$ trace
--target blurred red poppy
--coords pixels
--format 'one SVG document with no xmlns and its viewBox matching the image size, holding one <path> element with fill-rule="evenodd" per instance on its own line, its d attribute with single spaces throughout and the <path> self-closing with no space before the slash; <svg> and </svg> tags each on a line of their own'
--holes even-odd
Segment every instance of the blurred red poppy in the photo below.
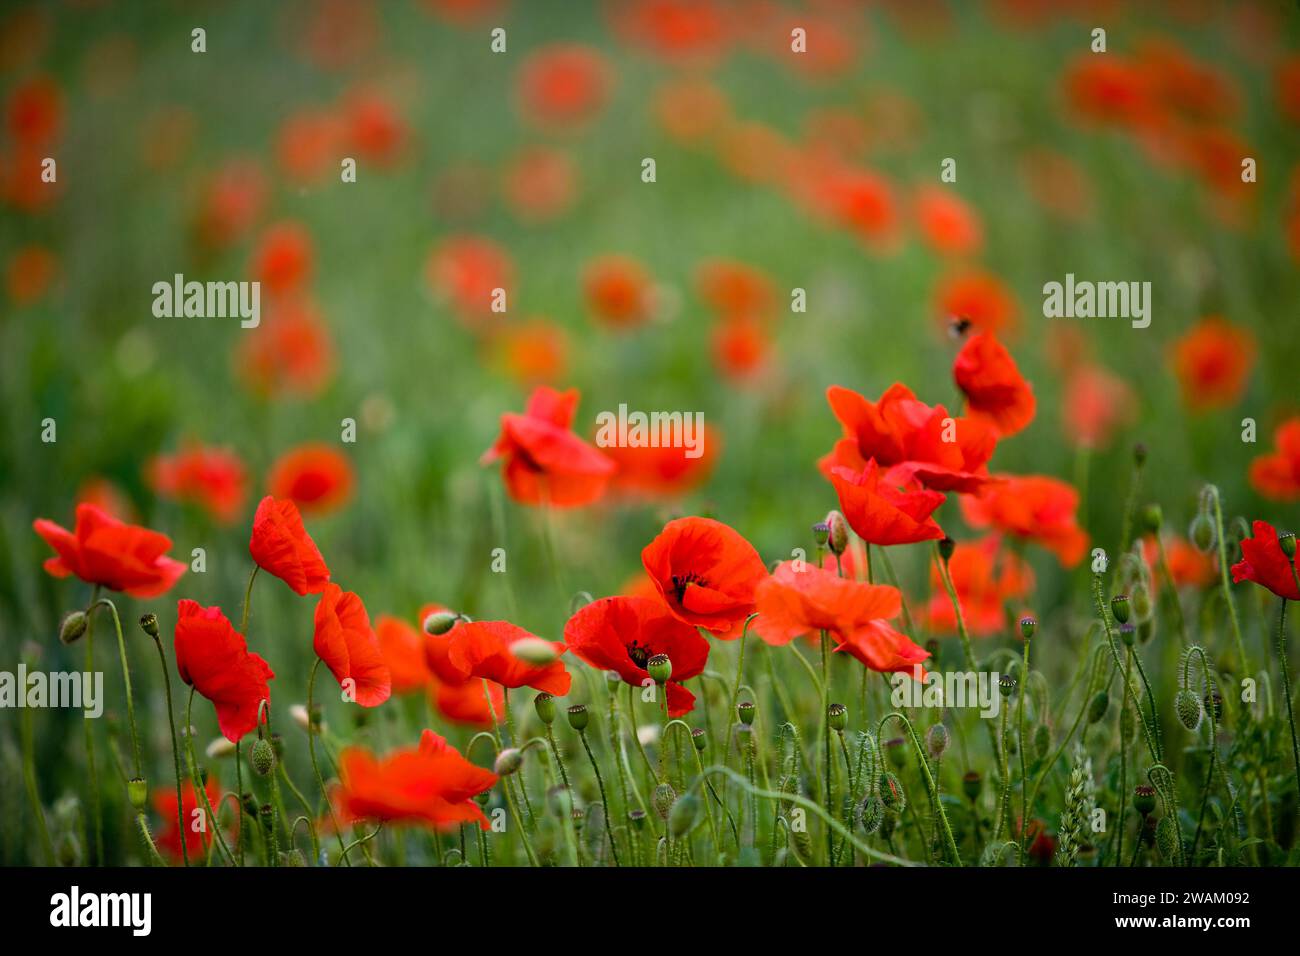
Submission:
<svg viewBox="0 0 1300 956">
<path fill-rule="evenodd" d="M 1279 501 L 1291 501 L 1300 500 L 1300 415 L 1288 419 L 1278 426 L 1274 434 L 1275 450 L 1256 457 L 1251 463 L 1249 469 L 1249 479 L 1252 487 L 1260 494 L 1269 499 Z"/>
<path fill-rule="evenodd" d="M 292 179 L 299 183 L 313 184 L 321 181 L 336 168 L 342 153 L 342 139 L 344 131 L 342 124 L 331 112 L 323 109 L 305 109 L 290 115 L 281 126 L 276 139 L 275 152 L 280 168 Z"/>
<path fill-rule="evenodd" d="M 135 523 L 137 512 L 130 498 L 111 480 L 102 476 L 92 475 L 83 480 L 78 488 L 74 499 L 77 504 L 86 503 L 94 505 L 111 516 L 128 523 Z"/>
<path fill-rule="evenodd" d="M 48 147 L 61 136 L 63 123 L 64 105 L 62 91 L 50 77 L 37 76 L 12 89 L 6 104 L 6 117 L 8 132 L 15 142 L 30 147 Z"/>
<path fill-rule="evenodd" d="M 276 676 L 263 658 L 247 649 L 245 637 L 237 631 L 218 607 L 203 607 L 193 600 L 183 599 L 178 602 L 178 618 L 174 634 L 174 647 L 177 669 L 181 679 L 214 705 L 222 734 L 233 743 L 258 727 L 260 704 L 271 700 L 268 681 Z"/>
<path fill-rule="evenodd" d="M 948 570 L 961 607 L 963 620 L 970 634 L 979 637 L 1000 633 L 1008 627 L 1008 614 L 1016 614 L 1015 605 L 1028 597 L 1034 588 L 1035 578 L 1030 566 L 1013 552 L 1002 549 L 998 535 L 988 535 L 977 541 L 957 543 L 948 562 Z M 938 564 L 931 562 L 931 595 L 927 610 L 927 618 L 932 629 L 946 633 L 956 632 L 956 616 L 952 603 L 945 592 Z"/>
<path fill-rule="evenodd" d="M 262 213 L 268 191 L 265 175 L 257 161 L 245 158 L 235 158 L 226 162 L 214 171 L 203 187 L 194 221 L 195 232 L 200 242 L 209 247 L 220 249 L 238 241 L 250 230 Z"/>
<path fill-rule="evenodd" d="M 310 277 L 314 258 L 312 237 L 299 222 L 287 221 L 274 224 L 264 231 L 254 252 L 250 271 L 255 280 L 259 281 L 269 296 L 280 296 L 300 290 Z"/>
<path fill-rule="evenodd" d="M 1014 331 L 1018 323 L 1018 307 L 1012 291 L 997 277 L 984 271 L 966 271 L 948 276 L 937 286 L 935 294 L 938 316 L 945 326 L 953 319 L 962 319 L 977 329 L 1001 335 Z"/>
<path fill-rule="evenodd" d="M 207 818 L 206 806 L 211 805 L 215 810 L 221 800 L 221 789 L 216 773 L 209 773 L 204 785 L 207 801 L 203 800 L 189 778 L 182 783 L 179 819 L 176 790 L 174 786 L 159 787 L 154 789 L 151 796 L 151 802 L 160 819 L 160 825 L 154 839 L 158 850 L 175 863 L 180 863 L 187 855 L 192 860 L 200 858 L 207 850 L 214 837 L 212 829 L 217 823 Z M 204 826 L 195 827 L 201 815 L 204 821 Z"/>
<path fill-rule="evenodd" d="M 755 380 L 769 365 L 772 352 L 772 341 L 763 323 L 749 315 L 735 315 L 724 319 L 715 326 L 712 336 L 712 350 L 715 363 L 724 376 L 731 380 L 743 383 Z"/>
<path fill-rule="evenodd" d="M 307 443 L 287 451 L 273 464 L 267 479 L 267 489 L 274 498 L 292 500 L 304 514 L 319 515 L 336 510 L 348 502 L 352 495 L 355 479 L 353 468 L 348 458 L 333 445 L 326 443 Z"/>
<path fill-rule="evenodd" d="M 383 703 L 391 696 L 392 678 L 362 601 L 355 593 L 345 592 L 336 584 L 325 585 L 315 611 L 313 644 L 316 654 L 328 667 L 350 698 L 363 707 L 373 707 Z"/>
<path fill-rule="evenodd" d="M 425 658 L 424 644 L 421 633 L 404 620 L 388 615 L 380 615 L 375 624 L 375 634 L 383 659 L 390 672 L 393 693 L 403 694 L 428 689 L 433 678 Z"/>
<path fill-rule="evenodd" d="M 654 98 L 654 111 L 659 124 L 670 137 L 681 143 L 696 144 L 709 139 L 728 124 L 730 117 L 730 105 L 725 93 L 714 84 L 704 79 L 692 77 L 676 80 L 658 90 Z"/>
<path fill-rule="evenodd" d="M 58 555 L 44 561 L 44 568 L 52 577 L 63 578 L 74 575 L 85 582 L 140 598 L 156 597 L 168 591 L 186 570 L 187 565 L 166 556 L 173 543 L 168 536 L 139 526 L 124 523 L 93 504 L 84 503 L 77 505 L 74 531 L 70 532 L 48 519 L 35 519 L 32 527 Z"/>
<path fill-rule="evenodd" d="M 896 617 L 901 611 L 901 596 L 896 588 L 859 582 L 806 562 L 785 561 L 759 583 L 755 592 L 757 615 L 750 629 L 770 645 L 784 645 L 801 636 L 815 636 L 824 630 L 839 644 L 843 644 L 858 630 L 874 620 Z"/>
<path fill-rule="evenodd" d="M 558 696 L 567 695 L 571 679 L 563 661 L 558 659 L 543 665 L 532 665 L 514 655 L 512 645 L 523 639 L 541 640 L 528 631 L 504 621 L 463 622 L 453 629 L 447 651 L 447 665 L 466 679 L 483 679 L 496 682 L 507 688 L 526 686 Z M 565 652 L 565 644 L 549 641 L 557 656 Z"/>
<path fill-rule="evenodd" d="M 530 388 L 556 381 L 564 377 L 568 367 L 569 339 L 564 328 L 545 319 L 537 318 L 502 328 L 493 343 L 497 357 L 507 374 L 520 385 Z"/>
<path fill-rule="evenodd" d="M 58 261 L 54 253 L 44 246 L 32 244 L 21 247 L 10 258 L 6 267 L 6 288 L 10 301 L 17 307 L 29 305 L 39 300 L 47 292 L 58 274 Z"/>
<path fill-rule="evenodd" d="M 1277 531 L 1273 526 L 1261 520 L 1254 520 L 1252 527 L 1252 537 L 1244 539 L 1241 543 L 1242 560 L 1231 567 L 1233 582 L 1251 581 L 1288 600 L 1300 601 L 1300 589 L 1295 578 L 1296 566 L 1294 558 L 1288 558 L 1281 549 Z"/>
<path fill-rule="evenodd" d="M 529 54 L 520 68 L 517 89 L 518 108 L 524 119 L 540 127 L 577 128 L 589 122 L 604 108 L 610 97 L 614 71 L 602 53 L 591 47 L 575 43 L 560 43 L 540 48 Z"/>
<path fill-rule="evenodd" d="M 655 291 L 652 277 L 638 260 L 624 255 L 604 255 L 590 262 L 584 271 L 583 280 L 584 294 L 590 314 L 599 323 L 612 328 L 630 328 L 641 324 L 653 316 L 655 309 Z"/>
<path fill-rule="evenodd" d="M 1109 53 L 1104 56 L 1084 53 L 1075 57 L 1067 66 L 1063 76 L 1066 99 L 1072 111 L 1082 119 L 1098 123 L 1131 126 L 1148 119 L 1155 108 L 1148 76 L 1137 61 L 1119 54 Z"/>
<path fill-rule="evenodd" d="M 665 59 L 676 61 L 690 60 L 697 61 L 714 59 L 724 50 L 728 36 L 724 6 L 715 0 L 630 0 L 624 3 L 610 5 L 609 12 L 613 28 L 622 39 Z"/>
<path fill-rule="evenodd" d="M 1167 536 L 1164 542 L 1169 571 L 1175 588 L 1190 587 L 1196 588 L 1210 586 L 1216 579 L 1216 562 L 1211 556 L 1202 553 L 1183 537 Z M 1143 539 L 1143 553 L 1146 564 L 1152 569 L 1153 576 L 1158 582 L 1162 575 L 1157 544 L 1153 535 Z"/>
<path fill-rule="evenodd" d="M 254 516 L 249 549 L 252 557 L 259 567 L 284 581 L 298 594 L 321 593 L 328 584 L 330 573 L 315 543 L 305 529 L 297 506 L 291 500 L 278 500 L 269 495 L 261 500 Z"/>
<path fill-rule="evenodd" d="M 914 202 L 918 226 L 923 238 L 932 249 L 943 255 L 962 256 L 977 253 L 983 244 L 983 229 L 978 215 L 970 205 L 953 191 L 935 185 L 927 185 L 918 190 Z"/>
<path fill-rule="evenodd" d="M 1099 448 L 1107 446 L 1111 441 L 1115 432 L 1132 420 L 1136 406 L 1136 395 L 1126 381 L 1099 365 L 1084 363 L 1067 372 L 1064 395 L 1061 403 L 1063 428 L 1070 440 L 1085 448 Z"/>
<path fill-rule="evenodd" d="M 875 459 L 870 459 L 861 470 L 831 464 L 828 476 L 835 488 L 843 513 L 851 528 L 867 543 L 884 546 L 912 543 L 942 538 L 944 533 L 931 515 L 945 500 L 945 494 L 924 489 L 902 469 L 893 476 L 883 472 Z"/>
<path fill-rule="evenodd" d="M 217 521 L 224 524 L 232 523 L 242 510 L 247 496 L 247 472 L 241 459 L 233 450 L 190 443 L 174 454 L 155 456 L 145 466 L 145 477 L 152 490 L 161 497 L 198 504 Z"/>
<path fill-rule="evenodd" d="M 247 336 L 243 337 L 236 355 L 236 372 L 255 393 L 268 396 L 293 395 L 312 397 L 320 393 L 331 381 L 335 368 L 335 348 L 328 329 L 315 306 L 301 299 L 293 298 L 277 304 Z"/>
<path fill-rule="evenodd" d="M 471 764 L 443 738 L 426 729 L 417 748 L 403 748 L 380 759 L 360 747 L 347 747 L 339 756 L 340 783 L 333 796 L 337 816 L 341 825 L 349 825 L 361 819 L 422 825 L 442 830 L 453 830 L 465 823 L 476 823 L 486 831 L 490 824 L 473 797 L 495 785 L 498 778 L 494 773 Z"/>
<path fill-rule="evenodd" d="M 979 332 L 969 338 L 955 359 L 953 369 L 954 380 L 965 396 L 971 413 L 988 417 L 1004 438 L 1024 429 L 1034 418 L 1037 403 L 1031 387 L 1024 379 L 1011 355 L 992 333 Z"/>
<path fill-rule="evenodd" d="M 565 641 L 570 651 L 594 669 L 615 672 L 626 683 L 639 689 L 650 677 L 645 665 L 652 656 L 666 655 L 671 663 L 671 675 L 665 687 L 668 717 L 678 717 L 693 710 L 696 697 L 682 685 L 682 681 L 699 676 L 705 668 L 709 651 L 708 641 L 693 627 L 681 621 L 656 598 L 616 596 L 595 601 L 582 608 L 569 619 L 564 630 Z"/>
<path fill-rule="evenodd" d="M 497 243 L 483 237 L 467 235 L 445 238 L 432 252 L 426 265 L 426 277 L 436 297 L 451 304 L 460 318 L 472 327 L 494 318 L 493 307 L 497 288 L 508 295 L 514 283 L 514 265 L 507 251 Z"/>
<path fill-rule="evenodd" d="M 1184 403 L 1195 412 L 1231 406 L 1239 401 L 1247 385 L 1256 355 L 1255 338 L 1250 332 L 1217 316 L 1210 316 L 1202 319 L 1175 342 L 1171 352 L 1171 363 L 1179 382 Z"/>
<path fill-rule="evenodd" d="M 1276 68 L 1275 81 L 1276 96 L 1281 113 L 1292 122 L 1300 125 L 1300 53 L 1293 53 L 1283 59 Z"/>
<path fill-rule="evenodd" d="M 719 453 L 720 437 L 716 429 L 706 425 L 700 437 L 699 457 L 689 457 L 687 448 L 664 445 L 660 447 L 634 447 L 614 444 L 602 450 L 613 461 L 617 469 L 613 477 L 612 489 L 629 495 L 656 498 L 674 498 L 682 496 L 705 482 L 715 465 Z"/>
<path fill-rule="evenodd" d="M 573 159 L 568 152 L 544 145 L 534 145 L 523 149 L 508 163 L 503 175 L 503 191 L 507 204 L 519 219 L 532 223 L 551 221 L 563 215 L 572 207 L 577 191 L 578 176 Z"/>
<path fill-rule="evenodd" d="M 345 127 L 345 142 L 359 158 L 381 168 L 391 167 L 401 159 L 410 136 L 409 129 L 393 104 L 381 93 L 371 90 L 359 90 L 346 97 L 343 106 L 343 120 Z"/>
<path fill-rule="evenodd" d="M 570 431 L 579 396 L 575 388 L 562 393 L 542 385 L 533 391 L 523 414 L 505 413 L 501 419 L 501 432 L 496 442 L 480 459 L 481 465 L 503 460 L 503 477 L 510 497 L 524 504 L 569 507 L 590 504 L 602 495 L 614 471 L 614 462 Z"/>
<path fill-rule="evenodd" d="M 758 268 L 743 262 L 727 259 L 712 259 L 701 264 L 696 271 L 696 285 L 701 298 L 719 317 L 759 317 L 774 314 L 777 296 L 773 281 Z"/>
<path fill-rule="evenodd" d="M 1038 543 L 1052 552 L 1064 567 L 1074 567 L 1086 553 L 1089 537 L 1077 524 L 1078 493 L 1070 484 L 1051 477 L 1035 475 L 1025 476 L 997 475 L 977 497 L 962 498 L 962 512 L 969 524 L 977 528 L 992 527 L 1007 534 Z"/>
<path fill-rule="evenodd" d="M 663 600 L 675 616 L 687 623 L 715 632 L 727 631 L 741 624 L 754 609 L 755 589 L 768 573 L 764 562 L 752 545 L 735 530 L 717 520 L 691 516 L 668 521 L 660 534 L 641 551 L 643 564 Z"/>
</svg>

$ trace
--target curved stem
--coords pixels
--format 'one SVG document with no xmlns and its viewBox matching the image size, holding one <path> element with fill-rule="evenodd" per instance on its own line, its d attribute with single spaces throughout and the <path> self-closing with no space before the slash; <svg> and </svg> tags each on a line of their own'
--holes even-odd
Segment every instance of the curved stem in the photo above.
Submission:
<svg viewBox="0 0 1300 956">
<path fill-rule="evenodd" d="M 178 741 L 174 719 L 172 698 L 169 673 L 164 649 L 160 637 L 151 635 L 158 651 L 164 684 L 167 713 L 173 748 L 174 768 L 176 784 L 177 810 L 177 818 L 182 838 L 181 843 L 184 865 L 189 866 L 187 842 L 183 837 L 184 829 L 182 790 L 182 774 Z"/>
<path fill-rule="evenodd" d="M 1212 490 L 1216 525 L 1216 533 L 1222 593 L 1229 610 L 1230 619 L 1242 674 L 1250 674 L 1250 669 L 1246 655 L 1237 612 L 1232 596 L 1229 580 L 1229 567 L 1226 558 L 1226 550 L 1220 496 L 1217 486 L 1210 486 Z"/>
<path fill-rule="evenodd" d="M 322 798 L 325 802 L 330 821 L 341 851 L 340 864 L 347 860 L 346 849 L 332 803 L 329 799 L 316 757 L 315 742 L 317 731 L 313 706 L 313 694 L 316 675 L 322 661 L 318 656 L 310 673 L 307 692 L 307 699 L 309 750 L 310 759 Z"/>
<path fill-rule="evenodd" d="M 883 739 L 883 728 L 891 718 L 899 721 L 904 725 L 913 744 L 927 787 L 928 794 L 936 807 L 942 825 L 948 851 L 955 865 L 961 866 L 962 862 L 941 800 L 924 751 L 911 723 L 905 715 L 896 711 L 883 716 L 878 727 L 877 739 Z"/>
</svg>

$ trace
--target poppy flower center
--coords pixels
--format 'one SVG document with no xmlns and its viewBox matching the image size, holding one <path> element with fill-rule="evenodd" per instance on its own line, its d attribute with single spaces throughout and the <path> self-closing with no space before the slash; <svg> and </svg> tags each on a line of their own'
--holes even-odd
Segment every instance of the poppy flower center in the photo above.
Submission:
<svg viewBox="0 0 1300 956">
<path fill-rule="evenodd" d="M 701 577 L 692 571 L 682 575 L 672 575 L 672 580 L 675 597 L 679 603 L 683 602 L 685 593 L 688 585 L 693 583 L 699 586 L 707 586 L 707 582 Z"/>
<path fill-rule="evenodd" d="M 628 656 L 637 667 L 644 669 L 650 657 L 654 656 L 652 649 L 648 646 L 644 646 L 634 639 L 627 647 Z"/>
</svg>

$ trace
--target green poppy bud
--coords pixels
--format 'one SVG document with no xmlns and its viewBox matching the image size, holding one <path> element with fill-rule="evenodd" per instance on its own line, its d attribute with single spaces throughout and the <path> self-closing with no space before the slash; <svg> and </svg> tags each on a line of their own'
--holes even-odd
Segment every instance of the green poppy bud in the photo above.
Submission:
<svg viewBox="0 0 1300 956">
<path fill-rule="evenodd" d="M 675 801 L 670 808 L 668 820 L 668 829 L 674 839 L 679 839 L 688 835 L 700 820 L 700 800 L 693 793 L 687 792 Z"/>
<path fill-rule="evenodd" d="M 1202 554 L 1208 554 L 1216 544 L 1216 530 L 1213 520 L 1205 512 L 1200 512 L 1193 520 L 1189 529 L 1189 540 Z"/>
<path fill-rule="evenodd" d="M 963 792 L 968 799 L 973 802 L 977 799 L 980 793 L 982 785 L 982 779 L 981 774 L 977 771 L 971 770 L 964 774 L 962 778 L 962 788 Z"/>
<path fill-rule="evenodd" d="M 88 624 L 88 616 L 84 611 L 74 610 L 65 615 L 60 627 L 59 638 L 63 644 L 68 645 L 73 643 L 85 634 Z"/>
<path fill-rule="evenodd" d="M 949 735 L 945 725 L 941 722 L 931 725 L 927 730 L 925 739 L 926 747 L 932 758 L 940 759 L 946 751 L 949 744 Z"/>
<path fill-rule="evenodd" d="M 675 791 L 671 784 L 665 781 L 657 785 L 653 792 L 652 799 L 652 804 L 660 817 L 666 820 L 676 800 L 677 796 Z"/>
<path fill-rule="evenodd" d="M 1044 759 L 1050 750 L 1052 740 L 1050 730 L 1046 723 L 1041 723 L 1036 726 L 1032 739 L 1032 749 L 1031 753 L 1035 761 Z"/>
<path fill-rule="evenodd" d="M 900 779 L 892 772 L 888 771 L 883 774 L 880 783 L 879 793 L 887 809 L 902 813 L 906 806 L 906 796 Z"/>
<path fill-rule="evenodd" d="M 1103 719 L 1108 709 L 1109 703 L 1109 698 L 1107 690 L 1099 690 L 1092 698 L 1089 704 L 1087 719 L 1089 724 L 1093 724 L 1097 723 Z"/>
<path fill-rule="evenodd" d="M 835 509 L 827 513 L 825 521 L 829 531 L 828 542 L 832 553 L 838 556 L 843 554 L 848 547 L 849 539 L 849 527 L 844 515 Z"/>
<path fill-rule="evenodd" d="M 429 614 L 423 621 L 423 628 L 428 635 L 444 635 L 453 628 L 459 616 L 449 611 L 442 611 Z"/>
<path fill-rule="evenodd" d="M 1165 816 L 1160 819 L 1156 827 L 1155 840 L 1157 848 L 1162 858 L 1167 862 L 1172 863 L 1177 862 L 1179 854 L 1179 842 L 1175 825 L 1171 817 Z"/>
<path fill-rule="evenodd" d="M 512 747 L 501 750 L 497 756 L 494 767 L 494 771 L 497 775 L 502 777 L 511 775 L 518 771 L 523 761 L 523 755 L 520 749 Z"/>
<path fill-rule="evenodd" d="M 1198 729 L 1203 716 L 1202 702 L 1196 694 L 1187 689 L 1182 689 L 1175 695 L 1175 709 L 1179 721 L 1189 732 L 1194 732 Z"/>
<path fill-rule="evenodd" d="M 1140 515 L 1141 524 L 1145 531 L 1152 534 L 1158 533 L 1161 529 L 1163 518 L 1162 510 L 1160 505 L 1155 502 L 1144 507 Z"/>
<path fill-rule="evenodd" d="M 276 763 L 274 750 L 270 742 L 263 738 L 259 738 L 254 743 L 250 753 L 250 764 L 255 773 L 259 776 L 267 776 L 274 770 Z"/>
<path fill-rule="evenodd" d="M 858 822 L 869 835 L 876 832 L 880 827 L 885 815 L 885 805 L 879 794 L 869 793 L 861 802 L 858 808 Z"/>
</svg>

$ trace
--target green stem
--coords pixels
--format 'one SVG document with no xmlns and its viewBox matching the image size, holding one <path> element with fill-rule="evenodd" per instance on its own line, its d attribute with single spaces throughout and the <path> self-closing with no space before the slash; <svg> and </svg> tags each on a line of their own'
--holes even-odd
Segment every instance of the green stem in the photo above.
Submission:
<svg viewBox="0 0 1300 956">
<path fill-rule="evenodd" d="M 176 784 L 177 810 L 178 825 L 182 836 L 181 842 L 184 865 L 189 866 L 187 842 L 184 838 L 183 802 L 182 797 L 182 775 L 179 746 L 174 719 L 170 679 L 165 653 L 160 637 L 151 634 L 158 651 L 164 684 L 167 713 L 173 748 L 174 768 Z"/>
<path fill-rule="evenodd" d="M 585 730 L 580 730 L 579 735 L 596 777 L 605 819 L 605 827 L 615 865 L 621 866 L 618 854 L 617 846 L 613 833 L 614 827 L 602 776 L 598 764 L 587 739 Z"/>
<path fill-rule="evenodd" d="M 1246 655 L 1237 612 L 1230 588 L 1229 575 L 1220 498 L 1217 487 L 1211 486 L 1213 495 L 1216 526 L 1216 537 L 1218 553 L 1222 593 L 1227 604 L 1236 647 L 1243 675 L 1251 673 Z"/>
<path fill-rule="evenodd" d="M 332 803 L 329 799 L 316 757 L 315 740 L 317 732 L 313 704 L 314 685 L 317 671 L 322 661 L 318 656 L 310 673 L 307 691 L 307 706 L 308 718 L 309 756 L 322 798 L 326 804 L 327 811 L 341 851 L 340 864 L 347 860 L 346 847 L 334 812 Z"/>
</svg>

